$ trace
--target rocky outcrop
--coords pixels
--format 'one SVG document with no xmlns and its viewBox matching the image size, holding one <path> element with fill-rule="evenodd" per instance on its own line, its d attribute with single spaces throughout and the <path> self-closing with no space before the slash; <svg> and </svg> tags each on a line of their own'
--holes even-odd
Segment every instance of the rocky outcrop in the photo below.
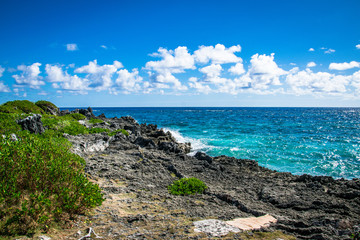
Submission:
<svg viewBox="0 0 360 240">
<path fill-rule="evenodd" d="M 38 114 L 33 114 L 33 115 L 17 121 L 18 124 L 23 128 L 21 129 L 30 131 L 31 133 L 40 134 L 44 132 L 45 130 L 43 125 L 41 119 L 42 116 Z"/>
<path fill-rule="evenodd" d="M 138 124 L 132 117 L 122 117 L 109 119 L 103 118 L 108 129 L 126 129 L 129 135 L 125 135 L 120 132 L 109 138 L 106 133 L 72 136 L 66 136 L 73 144 L 73 150 L 83 156 L 86 161 L 86 173 L 101 184 L 107 200 L 99 212 L 91 217 L 94 229 L 101 236 L 110 236 L 115 239 L 186 239 L 193 235 L 193 221 L 211 219 L 226 221 L 238 218 L 257 217 L 268 214 L 276 218 L 277 222 L 272 223 L 266 231 L 280 230 L 299 239 L 348 239 L 353 229 L 360 224 L 360 179 L 348 180 L 306 175 L 296 176 L 289 173 L 281 173 L 259 166 L 256 161 L 225 156 L 212 157 L 200 152 L 192 156 L 186 155 L 190 150 L 190 145 L 177 142 L 171 134 L 151 124 Z M 209 186 L 205 194 L 186 196 L 175 196 L 168 193 L 167 186 L 180 177 L 197 177 Z M 220 223 L 216 221 L 208 221 L 198 228 L 207 229 Z M 230 235 L 235 239 L 241 238 L 241 232 Z M 201 236 L 192 239 L 206 238 L 206 234 Z M 126 212 L 129 207 L 132 211 Z"/>
</svg>

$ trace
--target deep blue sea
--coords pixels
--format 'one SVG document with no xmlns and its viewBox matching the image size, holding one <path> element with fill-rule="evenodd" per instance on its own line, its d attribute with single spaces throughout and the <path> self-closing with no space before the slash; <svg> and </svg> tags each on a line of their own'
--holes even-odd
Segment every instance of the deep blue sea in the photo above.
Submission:
<svg viewBox="0 0 360 240">
<path fill-rule="evenodd" d="M 108 117 L 132 116 L 140 123 L 156 124 L 161 128 L 171 131 L 180 142 L 191 142 L 194 152 L 202 151 L 212 156 L 225 155 L 256 160 L 260 165 L 275 170 L 297 174 L 325 175 L 337 178 L 360 178 L 360 108 L 93 108 L 95 116 L 103 113 Z"/>
</svg>

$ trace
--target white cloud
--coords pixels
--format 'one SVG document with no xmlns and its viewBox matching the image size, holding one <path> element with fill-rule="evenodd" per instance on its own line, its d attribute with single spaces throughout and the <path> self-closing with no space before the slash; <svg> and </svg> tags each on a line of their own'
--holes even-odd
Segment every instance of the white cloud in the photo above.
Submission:
<svg viewBox="0 0 360 240">
<path fill-rule="evenodd" d="M 10 92 L 10 88 L 6 85 L 5 85 L 3 81 L 0 81 L 0 92 Z"/>
<path fill-rule="evenodd" d="M 245 71 L 244 67 L 242 63 L 237 63 L 237 64 L 231 67 L 230 68 L 228 71 L 233 74 L 236 75 L 240 75 L 244 73 L 245 73 Z"/>
<path fill-rule="evenodd" d="M 178 46 L 175 50 L 168 50 L 163 48 L 159 48 L 158 53 L 154 53 L 150 56 L 163 58 L 159 61 L 151 61 L 147 62 L 145 68 L 150 70 L 149 75 L 151 82 L 148 90 L 144 90 L 147 92 L 151 91 L 154 88 L 169 88 L 171 87 L 167 84 L 171 84 L 174 89 L 182 91 L 187 89 L 172 73 L 183 73 L 187 69 L 195 69 L 195 63 L 194 58 L 188 51 L 187 47 Z"/>
<path fill-rule="evenodd" d="M 67 51 L 74 51 L 78 50 L 78 48 L 77 44 L 73 43 L 69 43 L 71 44 L 66 44 Z"/>
<path fill-rule="evenodd" d="M 189 78 L 189 85 L 190 87 L 196 89 L 198 93 L 210 94 L 208 93 L 212 92 L 212 90 L 209 85 L 203 83 L 198 81 L 198 78 L 194 77 L 190 77 L 192 78 Z"/>
<path fill-rule="evenodd" d="M 158 53 L 154 53 L 150 56 L 159 57 L 163 59 L 159 61 L 150 61 L 146 63 L 146 69 L 154 70 L 159 73 L 182 73 L 186 69 L 195 69 L 194 61 L 194 57 L 189 53 L 187 47 L 178 46 L 175 50 L 168 50 L 163 48 L 159 48 Z"/>
<path fill-rule="evenodd" d="M 356 47 L 358 49 L 360 49 L 360 44 L 357 44 Z"/>
<path fill-rule="evenodd" d="M 216 64 L 235 63 L 242 62 L 242 59 L 233 53 L 238 52 L 242 51 L 240 45 L 233 46 L 229 48 L 227 48 L 223 45 L 218 43 L 215 47 L 211 46 L 200 46 L 199 49 L 194 52 L 194 56 L 197 62 L 203 63 L 205 64 L 209 62 Z"/>
<path fill-rule="evenodd" d="M 188 89 L 188 88 L 181 83 L 176 77 L 169 72 L 165 72 L 158 74 L 160 73 L 155 73 L 155 74 L 150 72 L 149 75 L 151 82 L 149 91 L 151 91 L 152 88 L 156 88 L 158 89 L 164 88 L 166 89 L 171 87 L 167 84 L 170 84 L 173 89 L 177 91 L 184 91 Z M 148 92 L 146 89 L 145 92 Z"/>
<path fill-rule="evenodd" d="M 329 65 L 329 69 L 332 70 L 347 70 L 353 68 L 359 68 L 360 66 L 360 62 L 352 61 L 349 63 L 346 62 L 342 63 L 332 63 Z"/>
<path fill-rule="evenodd" d="M 325 72 L 320 72 L 314 73 L 309 69 L 304 70 L 296 72 L 296 71 L 289 72 L 291 73 L 287 75 L 286 80 L 290 87 L 292 92 L 297 95 L 326 93 L 329 94 L 338 94 L 345 93 L 351 77 L 347 76 L 338 75 L 332 74 Z"/>
<path fill-rule="evenodd" d="M 257 89 L 267 89 L 271 85 L 281 85 L 279 77 L 283 75 L 287 74 L 287 72 L 279 67 L 274 60 L 274 52 L 269 56 L 256 54 L 252 56 L 250 61 L 251 65 L 247 73 L 247 77 L 251 79 L 251 87 Z"/>
<path fill-rule="evenodd" d="M 109 89 L 113 84 L 112 77 L 113 75 L 118 69 L 123 67 L 122 63 L 118 61 L 114 61 L 112 65 L 98 65 L 96 60 L 93 61 L 90 61 L 89 64 L 78 68 L 73 71 L 76 73 L 83 73 L 87 74 L 86 77 L 91 82 L 89 86 L 90 87 L 97 91 L 100 91 Z"/>
<path fill-rule="evenodd" d="M 314 62 L 309 62 L 306 67 L 309 68 L 317 66 L 316 65 L 316 63 Z"/>
<path fill-rule="evenodd" d="M 54 65 L 46 64 L 45 70 L 48 76 L 47 77 L 47 81 L 52 82 L 52 87 L 55 88 L 60 88 L 64 90 L 86 92 L 84 91 L 89 90 L 89 86 L 90 84 L 89 80 L 85 78 L 81 78 L 76 75 L 73 76 L 63 71 L 61 67 Z"/>
<path fill-rule="evenodd" d="M 330 54 L 335 52 L 335 50 L 330 48 L 330 49 L 327 50 L 323 53 Z"/>
<path fill-rule="evenodd" d="M 20 84 L 27 85 L 30 87 L 35 89 L 39 89 L 41 85 L 45 85 L 45 82 L 41 80 L 43 78 L 39 75 L 41 72 L 39 67 L 42 65 L 39 63 L 33 63 L 33 64 L 29 66 L 24 65 L 20 65 L 16 68 L 23 73 L 19 74 L 21 75 L 14 75 L 12 76 L 15 80 L 17 84 Z"/>
<path fill-rule="evenodd" d="M 141 83 L 143 79 L 140 75 L 139 77 L 139 73 L 137 69 L 133 69 L 132 72 L 129 72 L 129 71 L 125 69 L 122 69 L 117 72 L 117 74 L 118 76 L 115 82 L 116 82 L 116 86 L 120 88 L 123 92 L 127 93 L 134 92 L 138 92 L 141 88 L 140 84 L 138 83 Z M 116 92 L 116 90 L 113 91 Z"/>
<path fill-rule="evenodd" d="M 358 72 L 353 73 L 352 77 L 351 75 L 352 79 L 351 85 L 354 87 L 355 87 L 357 94 L 360 94 L 360 71 L 356 71 Z"/>
<path fill-rule="evenodd" d="M 104 49 L 108 49 L 108 47 L 104 45 L 99 46 Z"/>
<path fill-rule="evenodd" d="M 221 71 L 223 70 L 220 64 L 211 64 L 211 65 L 201 68 L 199 71 L 205 74 L 206 74 L 207 78 L 212 78 L 220 76 Z"/>
<path fill-rule="evenodd" d="M 316 50 L 313 48 L 309 48 L 308 52 L 309 51 L 312 52 Z"/>
<path fill-rule="evenodd" d="M 3 75 L 3 73 L 5 70 L 6 69 L 0 66 L 0 77 L 4 76 Z"/>
</svg>

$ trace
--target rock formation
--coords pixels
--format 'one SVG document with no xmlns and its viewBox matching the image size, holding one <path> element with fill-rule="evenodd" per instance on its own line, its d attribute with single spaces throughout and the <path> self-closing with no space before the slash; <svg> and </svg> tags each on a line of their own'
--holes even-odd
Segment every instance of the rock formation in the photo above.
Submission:
<svg viewBox="0 0 360 240">
<path fill-rule="evenodd" d="M 192 236 L 194 226 L 187 221 L 213 219 L 228 221 L 238 218 L 262 216 L 268 214 L 278 219 L 266 231 L 280 230 L 301 239 L 348 239 L 353 228 L 360 224 L 360 179 L 347 180 L 328 177 L 304 175 L 300 176 L 278 172 L 259 166 L 256 161 L 225 156 L 211 157 L 204 153 L 196 153 L 194 157 L 187 155 L 190 150 L 190 144 L 178 143 L 171 134 L 151 124 L 138 124 L 132 117 L 126 117 L 107 119 L 101 116 L 106 123 L 104 126 L 112 131 L 116 129 L 126 129 L 130 135 L 125 135 L 120 132 L 110 138 L 106 133 L 88 135 L 66 136 L 73 144 L 73 150 L 86 160 L 86 174 L 101 183 L 107 200 L 92 218 L 97 233 L 115 238 L 140 238 L 183 239 Z M 203 195 L 175 196 L 168 193 L 167 186 L 180 177 L 196 177 L 206 183 L 209 188 Z M 126 213 L 129 207 L 140 207 L 135 215 Z M 92 112 L 87 109 L 89 117 Z M 120 182 L 124 185 L 116 184 Z"/>
</svg>

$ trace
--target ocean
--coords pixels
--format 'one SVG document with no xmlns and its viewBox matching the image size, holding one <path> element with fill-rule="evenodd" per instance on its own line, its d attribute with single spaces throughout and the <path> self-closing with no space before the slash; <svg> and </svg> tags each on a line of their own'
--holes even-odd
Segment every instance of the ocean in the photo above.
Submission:
<svg viewBox="0 0 360 240">
<path fill-rule="evenodd" d="M 193 149 L 192 155 L 197 151 L 202 151 L 212 156 L 226 155 L 238 158 L 255 160 L 262 166 L 282 172 L 290 172 L 297 175 L 304 174 L 331 176 L 335 178 L 343 178 L 347 179 L 360 178 L 360 108 L 218 108 L 207 108 L 93 108 L 95 116 L 103 113 L 109 118 L 113 117 L 132 116 L 140 123 L 157 124 L 159 128 L 163 128 L 167 131 L 171 131 L 174 137 L 181 142 L 191 142 Z"/>
</svg>

